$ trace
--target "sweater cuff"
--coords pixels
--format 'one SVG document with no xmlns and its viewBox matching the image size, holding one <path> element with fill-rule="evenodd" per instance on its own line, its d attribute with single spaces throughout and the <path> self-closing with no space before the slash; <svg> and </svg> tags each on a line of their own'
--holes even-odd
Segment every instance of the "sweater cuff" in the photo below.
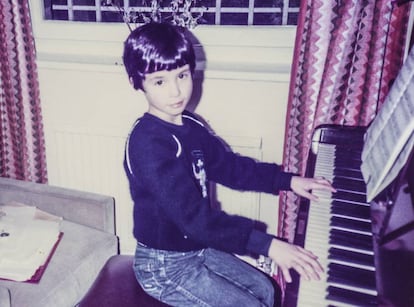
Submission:
<svg viewBox="0 0 414 307">
<path fill-rule="evenodd" d="M 275 237 L 271 235 L 261 231 L 254 229 L 253 229 L 249 237 L 246 248 L 248 252 L 253 253 L 251 254 L 259 255 L 268 256 L 268 252 L 270 247 L 271 241 Z"/>
<path fill-rule="evenodd" d="M 277 177 L 275 183 L 274 181 L 274 186 L 275 194 L 277 194 L 281 191 L 291 191 L 291 178 L 297 174 L 286 172 L 280 172 L 279 176 L 275 176 Z"/>
</svg>

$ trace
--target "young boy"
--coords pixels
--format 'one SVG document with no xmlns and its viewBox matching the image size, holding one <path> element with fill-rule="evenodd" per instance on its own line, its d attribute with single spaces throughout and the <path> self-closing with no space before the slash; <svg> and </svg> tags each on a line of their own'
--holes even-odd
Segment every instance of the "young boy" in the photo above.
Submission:
<svg viewBox="0 0 414 307">
<path fill-rule="evenodd" d="M 123 59 L 131 84 L 138 90 L 142 90 L 148 102 L 148 110 L 134 125 L 127 141 L 125 157 L 125 169 L 129 180 L 131 196 L 134 202 L 134 235 L 138 242 L 135 256 L 134 269 L 138 282 L 148 294 L 170 305 L 177 306 L 273 306 L 275 299 L 280 302 L 280 297 L 275 298 L 273 285 L 265 274 L 237 258 L 232 254 L 252 254 L 269 256 L 281 269 L 287 282 L 291 280 L 289 269 L 294 268 L 304 279 L 318 279 L 322 269 L 314 255 L 300 247 L 287 243 L 257 229 L 255 222 L 245 217 L 229 215 L 222 211 L 211 208 L 209 202 L 209 180 L 236 189 L 277 194 L 281 190 L 292 190 L 300 195 L 316 201 L 316 197 L 309 192 L 313 189 L 334 190 L 326 180 L 300 177 L 283 171 L 275 164 L 257 162 L 247 157 L 240 156 L 226 149 L 218 138 L 211 134 L 196 117 L 185 109 L 192 93 L 195 58 L 193 47 L 181 28 L 165 23 L 150 23 L 135 29 L 125 41 Z"/>
</svg>

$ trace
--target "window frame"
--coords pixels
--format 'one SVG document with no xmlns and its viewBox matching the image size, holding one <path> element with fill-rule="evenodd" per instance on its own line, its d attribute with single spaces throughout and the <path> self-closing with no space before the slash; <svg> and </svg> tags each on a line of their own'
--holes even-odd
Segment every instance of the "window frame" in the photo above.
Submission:
<svg viewBox="0 0 414 307">
<path fill-rule="evenodd" d="M 242 19 L 248 23 L 240 25 L 259 25 L 260 22 L 255 23 L 255 17 L 260 17 L 255 14 L 280 14 L 281 25 L 289 25 L 289 14 L 298 14 L 300 3 L 295 3 L 295 6 L 291 6 L 290 0 L 283 0 L 282 7 L 278 6 L 272 7 L 266 4 L 264 6 L 256 5 L 254 0 L 246 0 L 249 2 L 240 7 L 227 6 L 219 0 L 214 4 L 210 3 L 205 7 L 198 5 L 202 5 L 201 1 L 197 3 L 198 7 L 191 7 L 191 11 L 195 13 L 199 12 L 213 16 L 214 22 L 207 25 L 230 25 L 229 21 L 222 23 L 221 20 L 226 19 L 223 14 L 241 14 L 245 15 Z M 73 0 L 67 0 L 66 4 L 53 4 L 51 0 L 43 0 L 51 7 L 50 11 L 45 8 L 46 14 L 46 20 L 50 20 L 55 19 L 51 16 L 54 9 L 58 12 L 67 12 L 67 20 L 72 21 L 76 19 L 76 12 L 95 12 L 87 15 L 96 21 L 89 22 L 101 22 L 104 12 L 112 12 L 119 13 L 117 8 L 109 4 L 102 6 L 100 4 L 100 0 L 95 0 L 95 4 L 75 4 Z M 150 3 L 145 4 L 131 4 L 126 0 L 120 9 L 130 8 L 131 12 L 151 12 L 152 8 Z M 165 4 L 160 6 L 159 11 L 161 13 L 171 12 L 171 7 Z"/>
<path fill-rule="evenodd" d="M 192 31 L 201 44 L 196 46 L 196 53 L 203 55 L 198 57 L 197 66 L 200 70 L 205 70 L 205 76 L 215 78 L 230 78 L 269 81 L 289 81 L 289 77 L 296 32 L 296 26 L 245 26 L 199 25 Z M 78 64 L 103 66 L 110 70 L 118 69 L 122 64 L 122 44 L 129 32 L 127 24 L 109 23 L 74 22 L 43 20 L 44 10 L 42 1 L 34 0 L 29 0 L 38 61 L 42 64 L 49 63 L 49 65 L 71 65 Z"/>
</svg>

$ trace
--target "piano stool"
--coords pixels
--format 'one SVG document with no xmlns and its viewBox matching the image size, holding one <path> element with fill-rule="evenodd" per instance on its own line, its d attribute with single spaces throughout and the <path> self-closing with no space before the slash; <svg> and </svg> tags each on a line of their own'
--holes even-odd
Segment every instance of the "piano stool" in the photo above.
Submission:
<svg viewBox="0 0 414 307">
<path fill-rule="evenodd" d="M 169 306 L 156 300 L 144 292 L 136 280 L 132 267 L 133 259 L 133 255 L 114 255 L 107 261 L 94 282 L 91 287 L 76 307 L 114 307 L 118 306 L 127 307 L 134 307 L 138 306 L 143 307 L 158 307 Z"/>
</svg>

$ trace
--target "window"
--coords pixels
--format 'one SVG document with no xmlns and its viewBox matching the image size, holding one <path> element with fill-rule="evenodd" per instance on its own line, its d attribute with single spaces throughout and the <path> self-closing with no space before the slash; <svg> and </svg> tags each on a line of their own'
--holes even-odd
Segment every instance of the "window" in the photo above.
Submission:
<svg viewBox="0 0 414 307">
<path fill-rule="evenodd" d="M 29 0 L 37 53 L 39 65 L 50 67 L 64 66 L 68 69 L 96 69 L 112 72 L 123 72 L 121 57 L 122 53 L 123 41 L 131 29 L 122 22 L 96 22 L 95 17 L 90 17 L 91 21 L 80 20 L 72 21 L 63 18 L 64 14 L 79 17 L 76 12 L 81 8 L 89 14 L 96 16 L 97 8 L 102 7 L 101 17 L 108 15 L 100 4 L 105 0 Z M 192 30 L 199 43 L 194 46 L 199 54 L 197 64 L 200 69 L 205 68 L 205 76 L 212 78 L 263 80 L 288 82 L 297 26 L 291 24 L 276 26 L 263 25 L 259 24 L 248 26 L 244 25 L 214 24 L 200 24 Z M 258 12 L 274 3 L 282 1 L 285 8 L 289 0 L 249 0 L 198 0 L 220 8 L 220 15 L 224 15 L 227 10 L 246 10 L 248 4 L 257 3 L 254 11 Z M 135 5 L 144 0 L 123 0 L 122 4 Z M 51 11 L 53 5 L 53 10 L 64 11 L 66 6 L 66 13 L 60 12 L 62 19 L 56 19 L 56 12 Z M 290 7 L 293 11 L 293 3 L 299 6 L 299 0 L 295 2 L 290 1 Z M 236 8 L 235 3 L 245 3 L 246 7 L 240 5 Z M 106 7 L 105 10 L 111 10 L 114 14 L 113 8 Z M 233 7 L 229 7 L 229 3 L 233 3 Z M 73 12 L 69 14 L 69 7 Z M 55 19 L 49 19 L 53 15 Z"/>
<path fill-rule="evenodd" d="M 164 20 L 171 19 L 173 15 L 182 14 L 187 12 L 186 17 L 190 14 L 191 18 L 195 19 L 197 24 L 210 25 L 239 25 L 243 26 L 250 25 L 296 25 L 299 11 L 300 0 L 44 0 L 45 20 L 83 21 L 81 22 L 124 22 L 123 16 L 127 16 L 130 22 L 142 23 L 147 18 L 154 17 Z"/>
</svg>

